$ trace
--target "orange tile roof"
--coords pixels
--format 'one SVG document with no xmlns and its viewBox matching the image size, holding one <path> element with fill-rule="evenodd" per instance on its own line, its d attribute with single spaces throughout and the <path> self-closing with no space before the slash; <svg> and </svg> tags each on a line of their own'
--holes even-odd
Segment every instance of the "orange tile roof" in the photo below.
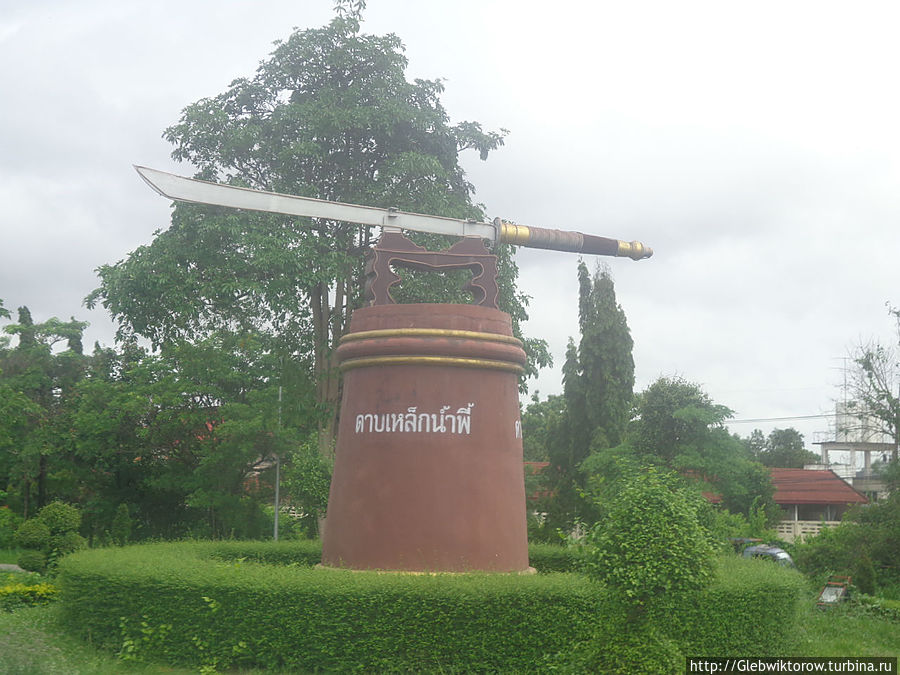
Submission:
<svg viewBox="0 0 900 675">
<path fill-rule="evenodd" d="M 775 488 L 774 501 L 779 504 L 837 504 L 868 503 L 868 499 L 830 470 L 818 470 L 770 468 L 771 479 Z"/>
</svg>

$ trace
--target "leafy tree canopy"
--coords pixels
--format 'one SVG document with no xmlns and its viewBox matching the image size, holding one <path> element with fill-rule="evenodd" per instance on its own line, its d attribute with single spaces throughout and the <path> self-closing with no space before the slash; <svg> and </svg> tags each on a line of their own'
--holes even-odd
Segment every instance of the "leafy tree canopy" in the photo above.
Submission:
<svg viewBox="0 0 900 675">
<path fill-rule="evenodd" d="M 802 468 L 807 464 L 819 463 L 820 459 L 819 455 L 806 449 L 802 435 L 794 428 L 774 429 L 760 446 L 759 439 L 763 434 L 758 430 L 754 430 L 755 435 L 744 441 L 756 460 L 768 467 L 789 468 Z"/>
<path fill-rule="evenodd" d="M 740 439 L 730 434 L 723 424 L 733 413 L 726 407 L 715 403 L 701 387 L 680 377 L 662 377 L 637 396 L 636 408 L 637 416 L 630 428 L 627 443 L 642 461 L 655 463 L 695 479 L 708 490 L 719 495 L 725 507 L 734 513 L 751 516 L 754 504 L 765 512 L 770 520 L 777 519 L 779 512 L 772 498 L 774 493 L 768 471 L 753 459 Z"/>
<path fill-rule="evenodd" d="M 551 395 L 541 402 L 538 391 L 531 396 L 531 401 L 525 408 L 521 416 L 523 431 L 523 452 L 525 460 L 539 462 L 548 460 L 547 450 L 551 435 L 554 434 L 566 413 L 565 398 L 560 395 Z"/>
<path fill-rule="evenodd" d="M 339 2 L 335 19 L 325 27 L 296 31 L 264 60 L 253 77 L 235 79 L 224 93 L 190 104 L 164 137 L 174 145 L 173 158 L 194 164 L 199 178 L 306 196 L 464 218 L 484 217 L 458 159 L 461 151 L 474 150 L 483 158 L 502 145 L 506 131 L 486 131 L 477 121 L 452 124 L 440 100 L 444 85 L 438 80 L 408 80 L 402 42 L 393 34 L 378 36 L 359 32 L 364 2 Z M 150 339 L 157 346 L 202 339 L 218 331 L 256 331 L 268 337 L 270 348 L 287 357 L 307 359 L 314 369 L 319 404 L 334 406 L 340 391 L 330 352 L 344 331 L 352 309 L 360 305 L 363 251 L 371 244 L 371 230 L 347 223 L 243 213 L 202 206 L 177 204 L 170 227 L 125 260 L 99 269 L 101 284 L 87 299 L 89 307 L 101 302 L 120 323 L 122 339 L 132 332 Z M 501 269 L 501 308 L 511 313 L 517 331 L 528 299 L 515 292 L 516 269 L 507 246 L 498 251 Z M 417 297 L 435 301 L 459 300 L 457 292 L 442 285 L 422 283 Z M 530 373 L 549 360 L 544 342 L 529 339 Z"/>
<path fill-rule="evenodd" d="M 8 343 L 0 344 L 0 410 L 6 414 L 0 414 L 0 448 L 7 451 L 0 454 L 0 480 L 25 515 L 29 515 L 33 502 L 39 508 L 48 503 L 48 482 L 52 477 L 53 459 L 68 451 L 70 442 L 71 408 L 75 385 L 83 377 L 82 333 L 87 324 L 73 319 L 67 322 L 54 318 L 35 324 L 28 307 L 19 307 L 17 322 L 4 326 L 4 333 L 18 337 L 15 347 L 9 348 Z M 67 348 L 54 350 L 54 346 L 64 341 Z"/>
</svg>

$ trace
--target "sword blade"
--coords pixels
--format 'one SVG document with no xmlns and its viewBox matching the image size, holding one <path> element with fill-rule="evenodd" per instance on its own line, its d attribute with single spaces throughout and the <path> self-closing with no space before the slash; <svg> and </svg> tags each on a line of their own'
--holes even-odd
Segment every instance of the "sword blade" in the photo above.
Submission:
<svg viewBox="0 0 900 675">
<path fill-rule="evenodd" d="M 189 178 L 141 166 L 134 166 L 138 173 L 156 192 L 172 200 L 296 216 L 319 218 L 369 225 L 456 236 L 478 236 L 491 241 L 496 241 L 496 230 L 492 224 L 350 204 L 264 191 Z"/>
</svg>

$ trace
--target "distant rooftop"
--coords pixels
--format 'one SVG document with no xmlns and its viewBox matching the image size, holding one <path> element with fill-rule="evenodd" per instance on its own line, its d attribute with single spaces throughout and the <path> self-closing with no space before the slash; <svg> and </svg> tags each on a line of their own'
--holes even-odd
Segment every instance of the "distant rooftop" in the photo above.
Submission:
<svg viewBox="0 0 900 675">
<path fill-rule="evenodd" d="M 770 473 L 775 490 L 774 501 L 779 504 L 843 504 L 868 503 L 868 499 L 852 487 L 831 470 L 818 470 L 771 468 Z"/>
</svg>

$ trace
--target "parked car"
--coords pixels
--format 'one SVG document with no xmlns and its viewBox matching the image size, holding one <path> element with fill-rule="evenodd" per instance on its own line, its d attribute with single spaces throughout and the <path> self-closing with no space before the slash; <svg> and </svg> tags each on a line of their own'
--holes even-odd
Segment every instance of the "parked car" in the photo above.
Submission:
<svg viewBox="0 0 900 675">
<path fill-rule="evenodd" d="M 736 537 L 728 539 L 734 548 L 735 552 L 740 555 L 747 546 L 758 544 L 762 544 L 764 540 L 757 538 Z"/>
<path fill-rule="evenodd" d="M 747 558 L 758 558 L 770 560 L 780 565 L 788 567 L 794 567 L 793 561 L 790 555 L 781 548 L 764 544 L 749 546 L 743 550 L 742 557 Z"/>
</svg>

